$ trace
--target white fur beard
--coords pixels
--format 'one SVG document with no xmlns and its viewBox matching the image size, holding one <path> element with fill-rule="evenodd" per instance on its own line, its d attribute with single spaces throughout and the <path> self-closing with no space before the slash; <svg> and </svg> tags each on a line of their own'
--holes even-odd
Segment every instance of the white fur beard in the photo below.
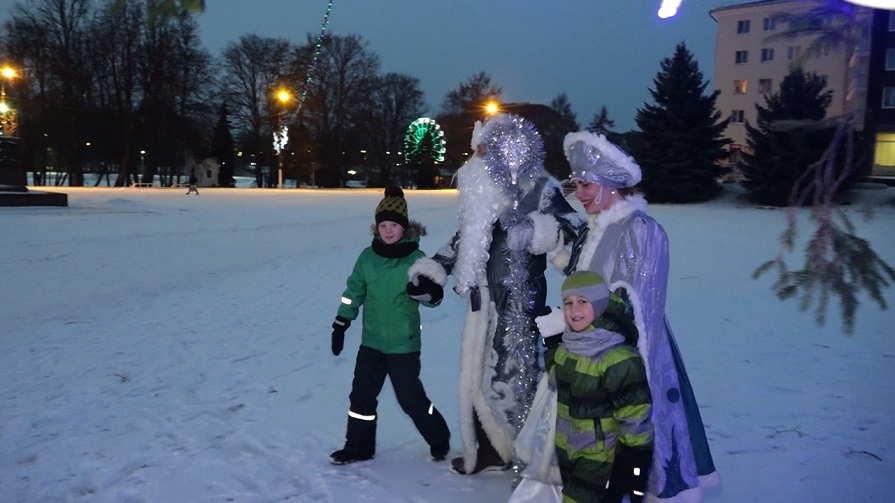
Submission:
<svg viewBox="0 0 895 503">
<path fill-rule="evenodd" d="M 488 252 L 492 238 L 492 228 L 499 216 L 511 207 L 511 201 L 493 181 L 483 162 L 478 156 L 473 156 L 458 172 L 459 204 L 459 221 L 460 237 L 454 274 L 457 293 L 464 297 L 468 295 L 469 290 L 480 282 L 485 280 L 485 266 L 489 258 Z"/>
</svg>

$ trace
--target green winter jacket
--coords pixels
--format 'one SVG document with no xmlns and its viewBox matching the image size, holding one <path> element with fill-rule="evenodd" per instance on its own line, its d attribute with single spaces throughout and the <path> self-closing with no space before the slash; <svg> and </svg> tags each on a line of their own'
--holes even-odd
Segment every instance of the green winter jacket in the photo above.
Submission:
<svg viewBox="0 0 895 503">
<path fill-rule="evenodd" d="M 556 384 L 558 405 L 555 443 L 558 461 L 563 481 L 563 496 L 565 502 L 601 502 L 610 477 L 618 443 L 633 448 L 652 450 L 654 431 L 650 420 L 651 397 L 643 361 L 636 348 L 624 343 L 623 336 L 601 329 L 594 329 L 589 332 L 563 334 L 564 342 L 554 353 L 552 372 Z M 578 337 L 579 345 L 586 344 L 587 351 L 570 350 L 569 336 Z"/>
<path fill-rule="evenodd" d="M 406 291 L 408 280 L 408 269 L 416 260 L 426 256 L 418 247 L 419 236 L 425 234 L 425 229 L 416 222 L 411 222 L 404 238 L 394 245 L 384 245 L 377 235 L 374 239 L 378 243 L 364 249 L 357 259 L 342 296 L 342 301 L 337 314 L 349 320 L 355 320 L 363 306 L 361 344 L 387 354 L 405 354 L 421 350 L 419 303 L 411 298 Z M 399 253 L 410 252 L 405 255 L 386 257 L 373 250 L 385 248 L 391 256 L 398 249 Z M 434 305 L 424 303 L 428 308 Z"/>
</svg>

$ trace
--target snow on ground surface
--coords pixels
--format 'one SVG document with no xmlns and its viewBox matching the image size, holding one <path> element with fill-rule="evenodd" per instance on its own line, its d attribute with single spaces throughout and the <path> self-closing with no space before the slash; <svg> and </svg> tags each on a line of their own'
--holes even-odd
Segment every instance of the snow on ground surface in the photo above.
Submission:
<svg viewBox="0 0 895 503">
<path fill-rule="evenodd" d="M 463 477 L 448 472 L 448 464 L 429 462 L 427 446 L 398 407 L 388 383 L 380 397 L 377 459 L 341 468 L 328 464 L 328 454 L 342 445 L 360 323 L 349 328 L 345 350 L 338 358 L 330 354 L 329 333 L 344 283 L 359 251 L 370 242 L 370 227 L 381 190 L 319 190 L 203 189 L 200 196 L 185 196 L 182 189 L 57 189 L 69 193 L 69 207 L 0 208 L 0 275 L 4 300 L 0 307 L 0 502 L 500 502 L 510 494 L 511 473 Z M 890 502 L 895 488 L 895 342 L 892 310 L 882 311 L 863 294 L 854 335 L 843 334 L 834 302 L 822 328 L 793 301 L 779 301 L 771 291 L 772 275 L 751 279 L 755 267 L 776 255 L 786 212 L 748 207 L 730 188 L 724 197 L 706 204 L 651 207 L 651 213 L 666 227 L 673 250 L 667 309 L 702 411 L 723 488 L 707 494 L 707 502 L 797 501 L 802 502 Z M 454 433 L 453 455 L 458 455 L 457 384 L 462 302 L 449 291 L 441 307 L 423 310 L 423 382 Z M 889 264 L 895 264 L 895 189 L 865 185 L 846 209 L 857 230 Z M 430 255 L 456 230 L 456 191 L 407 191 L 411 217 L 429 227 L 421 247 Z M 550 271 L 550 302 L 558 304 L 559 274 Z M 800 240 L 812 229 L 803 210 Z M 801 251 L 787 257 L 791 267 L 801 266 Z M 895 289 L 883 291 L 889 306 L 895 305 Z M 874 207 L 874 219 L 865 222 L 866 202 Z"/>
</svg>

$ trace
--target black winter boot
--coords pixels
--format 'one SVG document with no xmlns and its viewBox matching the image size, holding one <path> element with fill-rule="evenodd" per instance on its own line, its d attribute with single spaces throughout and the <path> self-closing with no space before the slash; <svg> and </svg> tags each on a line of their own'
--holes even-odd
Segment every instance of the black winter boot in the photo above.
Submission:
<svg viewBox="0 0 895 503">
<path fill-rule="evenodd" d="M 373 459 L 375 454 L 376 424 L 376 419 L 368 420 L 357 419 L 349 416 L 347 428 L 345 448 L 334 452 L 330 456 L 330 463 L 337 465 L 343 465 Z"/>
<path fill-rule="evenodd" d="M 511 463 L 503 460 L 488 438 L 477 417 L 478 416 L 474 416 L 474 422 L 477 445 L 477 460 L 476 465 L 471 472 L 467 473 L 465 469 L 465 461 L 463 457 L 454 458 L 451 463 L 451 471 L 455 473 L 464 475 L 469 474 L 475 474 L 488 471 L 503 471 L 507 470 L 511 467 Z"/>
</svg>

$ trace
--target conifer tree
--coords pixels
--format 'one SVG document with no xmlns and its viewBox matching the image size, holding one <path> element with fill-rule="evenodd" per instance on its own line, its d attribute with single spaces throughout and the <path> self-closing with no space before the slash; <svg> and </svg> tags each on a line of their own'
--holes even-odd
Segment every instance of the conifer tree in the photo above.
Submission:
<svg viewBox="0 0 895 503">
<path fill-rule="evenodd" d="M 779 92 L 765 97 L 765 107 L 756 104 L 757 116 L 757 126 L 746 123 L 748 148 L 739 167 L 745 177 L 742 183 L 751 201 L 760 204 L 775 206 L 789 206 L 793 190 L 804 191 L 807 181 L 802 175 L 821 158 L 832 139 L 836 124 L 824 121 L 827 109 L 832 99 L 832 92 L 825 89 L 826 85 L 822 78 L 813 73 L 806 73 L 801 67 L 794 67 L 781 83 Z M 798 182 L 804 186 L 795 187 Z M 812 200 L 809 196 L 806 201 Z"/>
<path fill-rule="evenodd" d="M 860 291 L 864 292 L 883 309 L 888 308 L 881 291 L 895 280 L 895 270 L 875 252 L 868 241 L 857 236 L 847 213 L 839 208 L 837 195 L 857 172 L 855 129 L 857 118 L 854 100 L 849 100 L 843 115 L 829 119 L 836 127 L 827 149 L 802 175 L 806 185 L 796 184 L 790 196 L 791 203 L 787 213 L 787 226 L 781 237 L 781 248 L 777 257 L 760 266 L 754 273 L 755 278 L 774 269 L 778 276 L 773 288 L 779 298 L 786 299 L 799 295 L 800 307 L 804 310 L 816 302 L 816 320 L 823 325 L 828 304 L 833 297 L 839 297 L 842 321 L 846 334 L 853 332 Z M 803 55 L 807 57 L 822 55 L 825 49 L 842 48 L 849 58 L 856 57 L 863 30 L 861 7 L 836 0 L 824 0 L 807 11 L 784 15 L 780 19 L 790 27 L 769 40 L 790 40 L 807 36 L 814 38 Z M 801 269 L 791 269 L 783 256 L 794 249 L 798 224 L 797 209 L 811 199 L 811 217 L 816 226 L 805 248 L 804 263 Z M 851 67 L 844 92 L 848 96 L 859 80 Z"/>
<path fill-rule="evenodd" d="M 590 122 L 587 127 L 588 131 L 606 136 L 607 138 L 614 133 L 610 130 L 615 126 L 615 121 L 609 118 L 607 107 L 605 105 L 601 107 L 599 112 L 594 114 Z"/>
<path fill-rule="evenodd" d="M 636 144 L 636 151 L 632 153 L 642 167 L 643 179 L 640 185 L 651 202 L 696 202 L 710 200 L 720 193 L 720 179 L 726 171 L 717 161 L 726 156 L 725 146 L 728 142 L 721 136 L 726 125 L 715 105 L 718 91 L 705 95 L 707 84 L 696 62 L 684 43 L 679 43 L 673 57 L 660 62 L 661 70 L 654 79 L 655 88 L 649 90 L 656 104 L 647 104 L 637 111 L 636 121 L 642 132 Z"/>
</svg>

